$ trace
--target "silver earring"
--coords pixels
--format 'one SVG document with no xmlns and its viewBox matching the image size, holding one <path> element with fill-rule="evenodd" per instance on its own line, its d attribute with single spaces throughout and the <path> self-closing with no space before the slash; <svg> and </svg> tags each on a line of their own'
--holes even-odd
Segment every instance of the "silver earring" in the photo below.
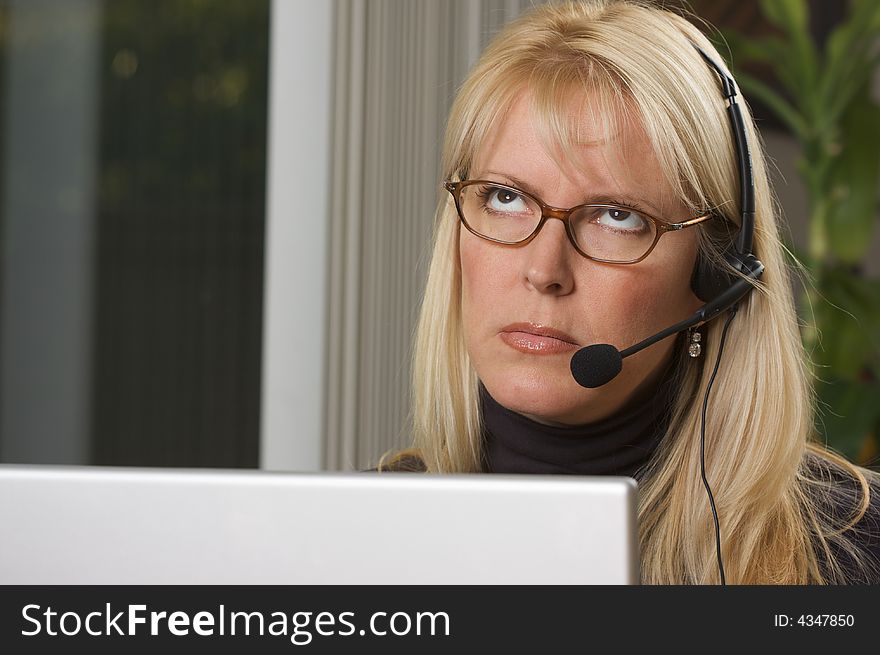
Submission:
<svg viewBox="0 0 880 655">
<path fill-rule="evenodd" d="M 690 357 L 695 358 L 699 357 L 702 351 L 701 340 L 702 336 L 698 329 L 692 328 L 689 332 L 689 338 L 688 353 Z"/>
</svg>

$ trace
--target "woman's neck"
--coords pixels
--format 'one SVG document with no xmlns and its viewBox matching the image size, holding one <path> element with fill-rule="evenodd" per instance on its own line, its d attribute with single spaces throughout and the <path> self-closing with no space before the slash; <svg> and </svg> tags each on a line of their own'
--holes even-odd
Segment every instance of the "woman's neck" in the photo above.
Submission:
<svg viewBox="0 0 880 655">
<path fill-rule="evenodd" d="M 638 471 L 647 463 L 666 431 L 676 389 L 675 366 L 671 364 L 660 371 L 660 375 L 641 387 L 633 399 L 613 414 L 599 421 L 581 426 L 548 425 L 517 413 L 497 403 L 481 383 L 480 392 L 484 428 L 483 458 L 485 471 L 492 473 L 524 473 L 637 476 Z"/>
</svg>

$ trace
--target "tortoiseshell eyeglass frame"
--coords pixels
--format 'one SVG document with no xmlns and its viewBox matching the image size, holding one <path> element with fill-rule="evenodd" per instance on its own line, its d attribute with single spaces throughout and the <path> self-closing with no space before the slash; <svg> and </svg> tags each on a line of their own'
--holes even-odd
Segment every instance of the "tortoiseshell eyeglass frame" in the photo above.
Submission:
<svg viewBox="0 0 880 655">
<path fill-rule="evenodd" d="M 680 222 L 670 223 L 655 217 L 641 210 L 623 205 L 614 205 L 599 203 L 588 203 L 565 209 L 549 206 L 536 196 L 512 186 L 488 180 L 444 181 L 444 187 L 452 195 L 459 218 L 466 229 L 476 236 L 489 241 L 505 245 L 518 246 L 526 245 L 534 239 L 548 219 L 558 219 L 564 223 L 569 240 L 574 248 L 581 256 L 594 261 L 612 264 L 635 264 L 645 259 L 653 250 L 662 235 L 668 232 L 677 231 L 698 225 L 713 218 L 715 214 L 708 212 Z M 655 231 L 653 241 L 645 252 L 637 258 L 626 260 L 611 260 L 592 256 L 582 250 L 576 240 L 571 223 L 570 218 L 573 213 L 586 207 L 608 209 L 619 209 L 636 213 L 655 224 Z M 541 217 L 533 232 L 523 239 L 511 242 L 490 237 L 475 230 L 467 221 L 461 206 L 461 194 L 464 189 L 475 185 L 490 185 L 494 188 L 508 191 L 532 200 L 541 208 Z"/>
</svg>

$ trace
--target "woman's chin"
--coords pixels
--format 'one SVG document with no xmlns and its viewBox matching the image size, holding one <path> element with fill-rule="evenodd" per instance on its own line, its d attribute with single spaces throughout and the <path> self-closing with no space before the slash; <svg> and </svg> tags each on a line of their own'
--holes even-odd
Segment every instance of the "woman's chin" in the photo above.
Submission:
<svg viewBox="0 0 880 655">
<path fill-rule="evenodd" d="M 567 378 L 560 376 L 518 376 L 514 373 L 506 374 L 501 373 L 480 378 L 491 396 L 502 406 L 542 423 L 572 425 L 589 421 L 584 418 L 588 406 L 593 404 L 597 391 L 580 388 L 569 374 Z"/>
</svg>

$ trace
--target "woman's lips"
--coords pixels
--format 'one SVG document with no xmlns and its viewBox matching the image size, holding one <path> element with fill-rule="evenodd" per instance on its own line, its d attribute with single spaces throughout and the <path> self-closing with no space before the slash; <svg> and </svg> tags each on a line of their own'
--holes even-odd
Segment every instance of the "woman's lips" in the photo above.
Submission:
<svg viewBox="0 0 880 655">
<path fill-rule="evenodd" d="M 517 323 L 506 326 L 499 334 L 500 338 L 509 346 L 521 352 L 532 354 L 556 354 L 570 352 L 579 348 L 573 337 L 556 329 L 525 323 Z"/>
</svg>

